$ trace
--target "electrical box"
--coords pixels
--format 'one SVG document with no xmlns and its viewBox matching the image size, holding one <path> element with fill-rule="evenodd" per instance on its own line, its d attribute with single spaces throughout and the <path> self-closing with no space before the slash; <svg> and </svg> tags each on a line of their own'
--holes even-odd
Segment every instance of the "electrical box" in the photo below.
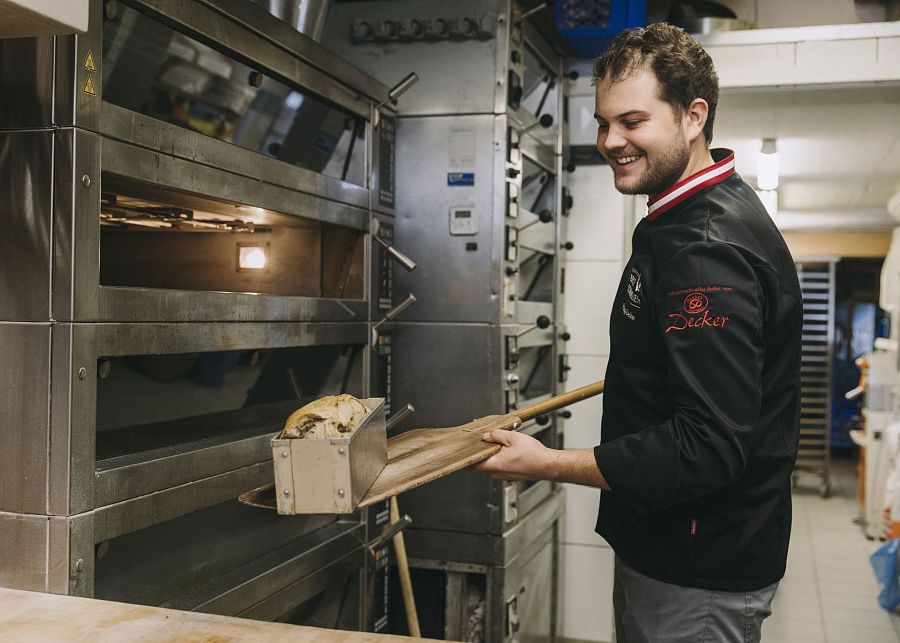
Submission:
<svg viewBox="0 0 900 643">
<path fill-rule="evenodd" d="M 450 235 L 477 235 L 479 228 L 479 219 L 477 209 L 473 206 L 466 206 L 462 207 L 452 207 L 450 210 Z"/>
</svg>

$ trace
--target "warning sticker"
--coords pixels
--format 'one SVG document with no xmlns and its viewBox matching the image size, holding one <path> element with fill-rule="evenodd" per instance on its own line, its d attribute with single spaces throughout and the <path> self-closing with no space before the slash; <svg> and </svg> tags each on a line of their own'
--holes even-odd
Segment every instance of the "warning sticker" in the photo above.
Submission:
<svg viewBox="0 0 900 643">
<path fill-rule="evenodd" d="M 84 69 L 91 71 L 96 71 L 96 67 L 93 55 L 91 50 L 88 50 L 86 57 L 83 64 Z"/>
<path fill-rule="evenodd" d="M 96 92 L 92 78 L 92 76 L 88 75 L 84 86 L 82 91 L 87 94 L 92 95 L 96 95 Z"/>
</svg>

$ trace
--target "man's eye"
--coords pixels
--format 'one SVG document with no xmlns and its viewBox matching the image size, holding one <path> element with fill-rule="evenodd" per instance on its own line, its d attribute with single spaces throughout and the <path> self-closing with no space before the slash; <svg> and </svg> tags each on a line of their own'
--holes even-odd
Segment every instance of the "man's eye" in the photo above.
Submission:
<svg viewBox="0 0 900 643">
<path fill-rule="evenodd" d="M 608 125 L 604 123 L 598 123 L 598 130 L 600 131 L 604 131 L 608 130 Z"/>
<path fill-rule="evenodd" d="M 640 125 L 643 121 L 644 120 L 633 120 L 631 121 L 626 121 L 624 122 L 625 126 L 629 129 L 633 129 Z"/>
</svg>

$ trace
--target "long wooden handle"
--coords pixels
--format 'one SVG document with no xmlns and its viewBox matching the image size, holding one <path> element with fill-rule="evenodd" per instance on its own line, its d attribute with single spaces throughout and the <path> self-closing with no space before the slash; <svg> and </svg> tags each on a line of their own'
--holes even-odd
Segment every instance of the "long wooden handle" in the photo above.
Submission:
<svg viewBox="0 0 900 643">
<path fill-rule="evenodd" d="M 402 530 L 393 537 L 398 572 L 410 637 L 422 637 L 416 609 L 404 539 Z M 390 498 L 390 523 L 396 523 L 400 521 L 400 516 L 397 498 L 394 496 Z"/>
<path fill-rule="evenodd" d="M 510 412 L 508 415 L 513 415 L 521 419 L 523 422 L 558 409 L 597 395 L 602 393 L 604 389 L 604 381 L 602 380 L 586 386 L 585 386 L 522 409 Z"/>
</svg>

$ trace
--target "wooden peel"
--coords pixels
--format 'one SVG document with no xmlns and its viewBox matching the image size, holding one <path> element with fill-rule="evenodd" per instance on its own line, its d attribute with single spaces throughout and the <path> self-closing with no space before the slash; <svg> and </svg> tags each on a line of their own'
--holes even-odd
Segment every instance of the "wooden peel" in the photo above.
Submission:
<svg viewBox="0 0 900 643">
<path fill-rule="evenodd" d="M 483 434 L 494 429 L 516 430 L 526 421 L 602 393 L 604 388 L 604 381 L 594 383 L 505 415 L 486 416 L 456 427 L 414 429 L 388 439 L 388 460 L 386 466 L 359 504 L 360 508 L 372 505 L 485 460 L 499 451 L 502 446 L 482 441 Z M 246 493 L 240 497 L 241 502 L 255 506 L 275 508 L 274 483 Z"/>
<path fill-rule="evenodd" d="M 463 425 L 448 428 L 414 429 L 388 439 L 388 461 L 384 469 L 358 505 L 364 507 L 374 504 L 482 461 L 498 452 L 502 446 L 482 441 L 483 434 L 495 429 L 516 430 L 525 421 L 599 394 L 603 392 L 604 382 L 600 381 L 545 401 L 505 415 L 483 417 Z"/>
</svg>

